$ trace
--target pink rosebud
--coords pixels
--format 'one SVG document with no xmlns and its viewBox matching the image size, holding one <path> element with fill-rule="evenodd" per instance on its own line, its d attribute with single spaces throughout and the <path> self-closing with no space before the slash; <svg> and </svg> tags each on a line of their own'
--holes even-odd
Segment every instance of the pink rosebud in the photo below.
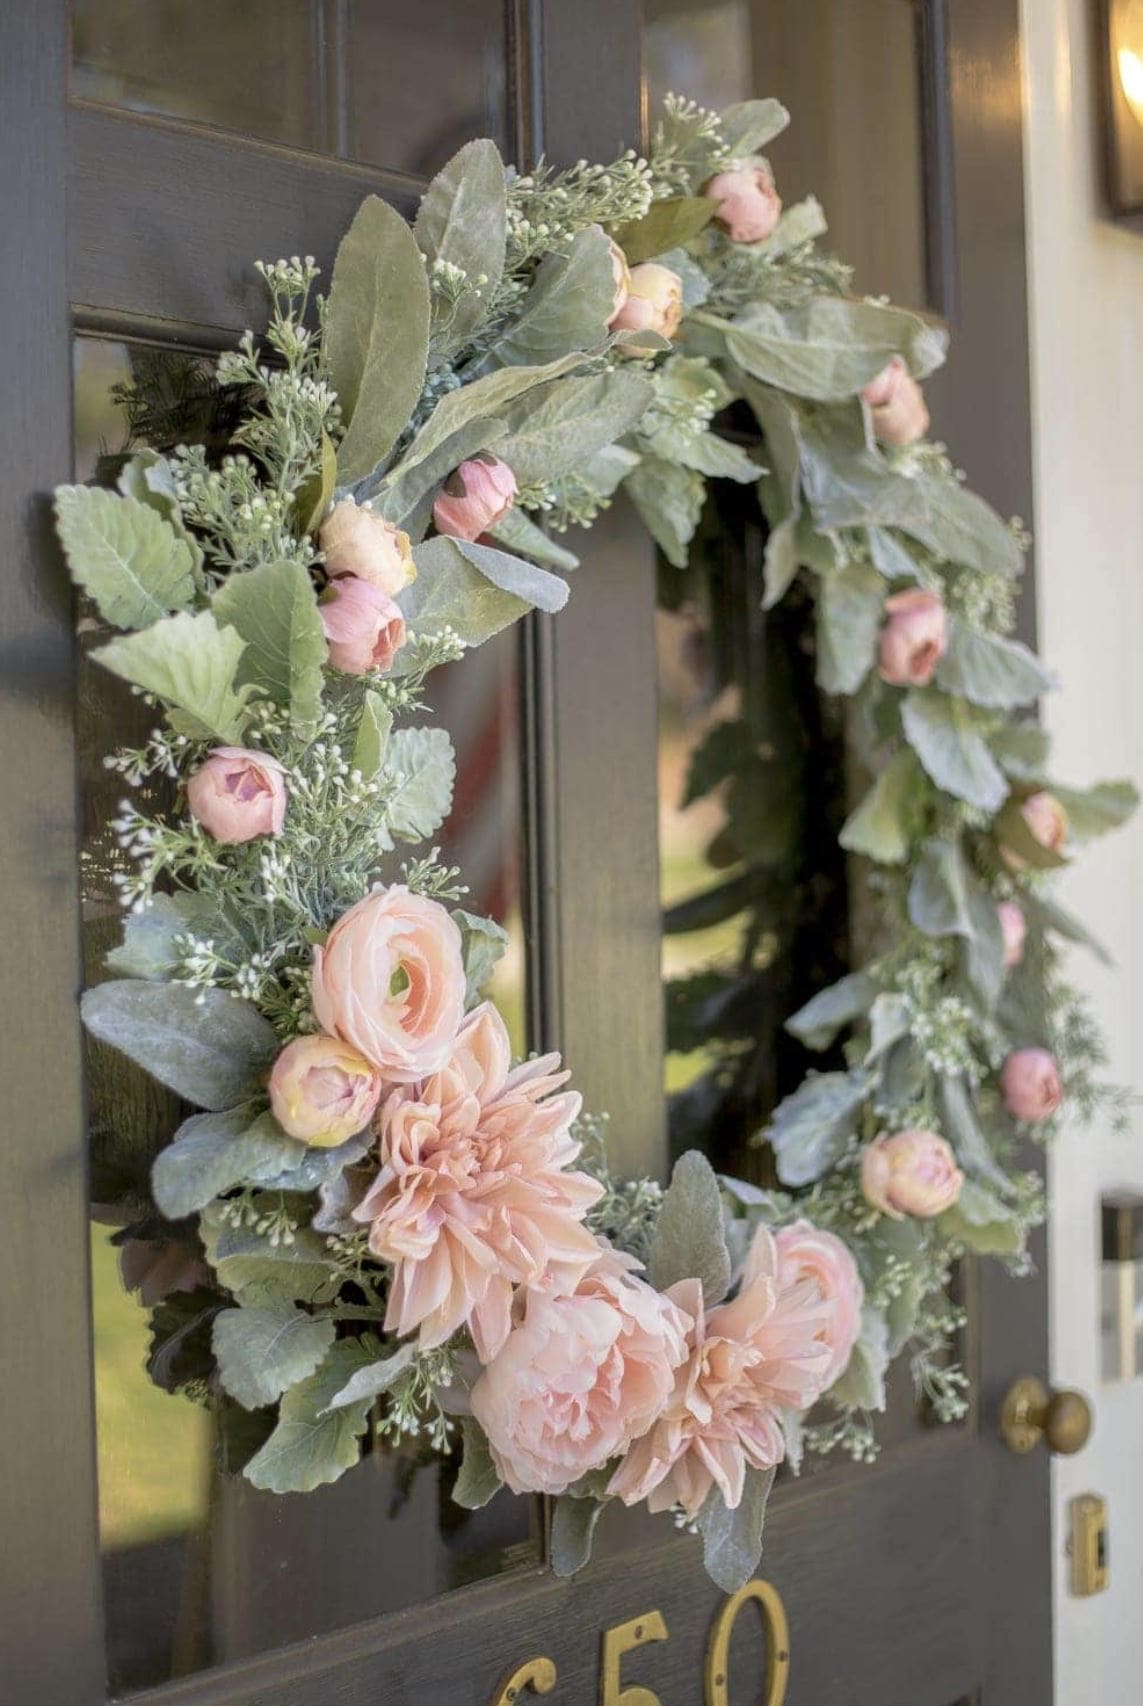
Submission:
<svg viewBox="0 0 1143 1706">
<path fill-rule="evenodd" d="M 827 1389 L 844 1372 L 860 1332 L 864 1290 L 854 1257 L 846 1244 L 833 1233 L 818 1228 L 804 1219 L 776 1232 L 774 1240 L 777 1249 L 779 1286 L 783 1289 L 803 1284 L 811 1289 L 814 1301 L 832 1305 L 829 1321 L 817 1335 L 830 1350 L 830 1360 L 822 1374 L 822 1390 Z"/>
<path fill-rule="evenodd" d="M 611 239 L 609 245 L 615 288 L 612 311 L 607 323 L 609 330 L 613 327 L 627 300 L 630 291 L 631 275 L 624 252 L 620 246 Z"/>
<path fill-rule="evenodd" d="M 635 266 L 630 273 L 629 291 L 626 301 L 610 323 L 612 330 L 650 331 L 668 339 L 673 337 L 681 321 L 683 310 L 683 288 L 679 276 L 668 268 L 657 263 L 647 262 Z"/>
<path fill-rule="evenodd" d="M 353 575 L 345 575 L 332 580 L 319 601 L 319 611 L 329 648 L 330 663 L 350 675 L 362 675 L 374 670 L 388 671 L 406 639 L 406 624 L 401 611 L 392 598 L 370 582 Z"/>
<path fill-rule="evenodd" d="M 503 521 L 513 507 L 518 489 L 514 473 L 506 464 L 492 457 L 477 457 L 463 462 L 446 481 L 433 506 L 433 520 L 438 533 L 471 542 Z"/>
<path fill-rule="evenodd" d="M 392 598 L 414 578 L 416 572 L 408 534 L 367 507 L 359 506 L 350 497 L 335 505 L 320 528 L 318 540 L 329 577 L 353 576 L 370 584 Z"/>
<path fill-rule="evenodd" d="M 884 369 L 862 391 L 863 400 L 870 406 L 875 436 L 884 443 L 899 446 L 912 444 L 924 436 L 928 429 L 930 418 L 921 387 L 909 372 L 905 362 L 900 356 L 894 356 Z"/>
<path fill-rule="evenodd" d="M 1024 800 L 1020 808 L 1022 816 L 1035 840 L 1048 851 L 1058 854 L 1062 852 L 1067 842 L 1069 827 L 1067 814 L 1060 802 L 1050 792 L 1042 790 L 1034 793 Z"/>
<path fill-rule="evenodd" d="M 1063 1090 L 1056 1061 L 1049 1051 L 1038 1047 L 1028 1047 L 1013 1051 L 1004 1062 L 1000 1077 L 1001 1092 L 1007 1109 L 1015 1119 L 1028 1123 L 1038 1123 L 1056 1113 L 1062 1103 Z"/>
<path fill-rule="evenodd" d="M 262 835 L 278 835 L 282 829 L 287 805 L 283 765 L 265 753 L 231 746 L 215 747 L 187 782 L 187 804 L 196 821 L 216 840 L 224 844 L 239 844 Z"/>
<path fill-rule="evenodd" d="M 997 912 L 1003 940 L 1003 965 L 1006 970 L 1011 970 L 1022 962 L 1027 929 L 1027 925 L 1023 909 L 1014 901 L 1008 900 L 998 903 Z"/>
<path fill-rule="evenodd" d="M 629 1272 L 634 1260 L 608 1248 L 604 1250 L 570 1293 L 546 1286 L 524 1292 L 521 1316 L 471 1390 L 471 1411 L 487 1435 L 498 1474 L 513 1491 L 560 1494 L 585 1474 L 625 1454 L 632 1442 L 651 1427 L 671 1396 L 676 1370 L 686 1357 L 690 1319 L 675 1303 Z"/>
<path fill-rule="evenodd" d="M 925 1129 L 911 1129 L 892 1135 L 882 1134 L 864 1149 L 861 1166 L 861 1186 L 867 1202 L 892 1219 L 935 1217 L 957 1203 L 964 1181 L 948 1143 L 938 1135 Z"/>
<path fill-rule="evenodd" d="M 464 1013 L 465 979 L 460 931 L 445 907 L 400 885 L 377 886 L 336 921 L 323 946 L 314 949 L 311 991 L 314 1014 L 321 1029 L 349 1044 L 391 1082 L 412 1082 L 438 1070 L 446 1064 Z"/>
<path fill-rule="evenodd" d="M 782 200 L 776 190 L 772 173 L 764 161 L 754 161 L 717 174 L 704 187 L 703 194 L 717 202 L 715 218 L 723 225 L 732 241 L 744 244 L 760 243 L 770 237 L 777 226 L 782 210 Z"/>
<path fill-rule="evenodd" d="M 947 645 L 947 617 L 942 601 L 936 593 L 920 589 L 912 589 L 889 596 L 885 602 L 886 622 L 881 634 L 879 671 L 883 680 L 895 686 L 924 686 L 930 682 Z"/>
<path fill-rule="evenodd" d="M 363 1130 L 374 1115 L 382 1088 L 381 1079 L 372 1066 L 357 1051 L 337 1039 L 322 1035 L 303 1035 L 287 1045 L 277 1057 L 269 1080 L 270 1103 L 279 1125 L 290 1136 L 314 1147 L 332 1149 Z"/>
</svg>

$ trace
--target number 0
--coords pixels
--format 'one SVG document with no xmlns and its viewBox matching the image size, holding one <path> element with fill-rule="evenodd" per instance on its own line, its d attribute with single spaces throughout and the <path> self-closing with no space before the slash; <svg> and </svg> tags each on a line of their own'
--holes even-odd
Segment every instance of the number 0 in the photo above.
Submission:
<svg viewBox="0 0 1143 1706">
<path fill-rule="evenodd" d="M 705 1673 L 705 1706 L 729 1706 L 729 1647 L 735 1621 L 742 1606 L 751 1599 L 758 1602 L 766 1628 L 767 1644 L 766 1672 L 762 1706 L 782 1706 L 787 1690 L 790 1657 L 788 1622 L 781 1597 L 771 1584 L 756 1579 L 748 1582 L 729 1599 L 720 1611 L 712 1628 L 707 1654 Z"/>
</svg>

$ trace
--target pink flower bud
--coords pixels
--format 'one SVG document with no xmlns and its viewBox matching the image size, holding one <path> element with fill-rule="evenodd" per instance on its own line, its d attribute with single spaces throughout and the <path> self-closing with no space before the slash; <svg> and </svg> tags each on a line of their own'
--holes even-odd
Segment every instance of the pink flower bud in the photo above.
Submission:
<svg viewBox="0 0 1143 1706">
<path fill-rule="evenodd" d="M 779 1261 L 778 1275 L 781 1288 L 811 1284 L 818 1300 L 833 1306 L 827 1325 L 817 1334 L 830 1350 L 830 1360 L 821 1373 L 822 1390 L 827 1389 L 845 1370 L 860 1332 L 864 1290 L 854 1256 L 838 1236 L 800 1219 L 773 1235 Z"/>
<path fill-rule="evenodd" d="M 1008 900 L 998 903 L 997 912 L 1003 939 L 1003 965 L 1006 970 L 1012 969 L 1022 962 L 1027 928 L 1024 912 L 1015 901 Z"/>
<path fill-rule="evenodd" d="M 673 337 L 681 321 L 683 309 L 682 283 L 677 274 L 661 264 L 648 262 L 635 266 L 631 271 L 628 297 L 610 323 L 612 330 L 650 331 L 667 338 Z"/>
<path fill-rule="evenodd" d="M 363 1130 L 374 1116 L 383 1083 L 375 1070 L 353 1047 L 326 1035 L 305 1035 L 288 1044 L 277 1057 L 270 1076 L 269 1091 L 274 1116 L 287 1135 L 316 1147 L 332 1149 Z"/>
<path fill-rule="evenodd" d="M 947 621 L 945 609 L 938 594 L 921 589 L 913 589 L 892 595 L 885 600 L 886 622 L 880 639 L 880 673 L 883 680 L 895 686 L 924 686 L 930 682 L 947 645 Z"/>
<path fill-rule="evenodd" d="M 373 670 L 388 670 L 406 639 L 406 624 L 400 609 L 391 598 L 370 582 L 350 574 L 331 581 L 319 603 L 319 610 L 329 649 L 330 662 L 337 668 L 351 675 L 362 675 Z"/>
<path fill-rule="evenodd" d="M 320 528 L 318 542 L 324 555 L 325 568 L 331 579 L 350 574 L 368 583 L 393 598 L 416 574 L 408 535 L 368 508 L 357 504 L 353 499 L 344 499 L 333 508 Z"/>
<path fill-rule="evenodd" d="M 723 225 L 732 241 L 744 244 L 760 243 L 770 237 L 775 229 L 782 211 L 782 201 L 776 190 L 773 177 L 768 165 L 761 161 L 754 161 L 717 174 L 704 187 L 703 194 L 717 202 L 715 218 Z"/>
<path fill-rule="evenodd" d="M 433 506 L 433 520 L 438 533 L 472 542 L 505 519 L 514 504 L 518 488 L 514 473 L 506 464 L 492 457 L 479 457 L 463 462 L 446 481 Z"/>
<path fill-rule="evenodd" d="M 861 1161 L 861 1185 L 864 1196 L 871 1205 L 893 1219 L 935 1217 L 954 1205 L 959 1197 L 964 1181 L 948 1143 L 938 1135 L 925 1129 L 911 1129 L 892 1135 L 882 1134 L 866 1147 Z"/>
<path fill-rule="evenodd" d="M 1063 1090 L 1056 1061 L 1047 1050 L 1037 1047 L 1028 1047 L 1013 1051 L 1004 1062 L 1000 1077 L 1000 1086 L 1006 1108 L 1015 1119 L 1028 1123 L 1037 1123 L 1053 1115 L 1062 1104 Z"/>
<path fill-rule="evenodd" d="M 630 289 L 631 275 L 624 252 L 620 246 L 612 240 L 609 244 L 615 287 L 612 311 L 607 323 L 609 329 L 613 328 L 618 317 L 627 301 Z"/>
<path fill-rule="evenodd" d="M 911 375 L 903 359 L 895 355 L 884 369 L 863 390 L 862 397 L 870 407 L 874 434 L 882 442 L 898 446 L 909 445 L 923 437 L 928 430 L 930 418 L 921 387 Z"/>
<path fill-rule="evenodd" d="M 1063 806 L 1050 792 L 1042 790 L 1032 794 L 1022 804 L 1020 810 L 1025 822 L 1036 841 L 1050 852 L 1059 854 L 1066 845 L 1069 827 L 1068 818 Z"/>
<path fill-rule="evenodd" d="M 187 782 L 187 804 L 196 821 L 216 840 L 224 844 L 239 844 L 262 835 L 279 835 L 283 826 L 287 798 L 282 764 L 265 753 L 230 746 L 216 747 Z"/>
</svg>

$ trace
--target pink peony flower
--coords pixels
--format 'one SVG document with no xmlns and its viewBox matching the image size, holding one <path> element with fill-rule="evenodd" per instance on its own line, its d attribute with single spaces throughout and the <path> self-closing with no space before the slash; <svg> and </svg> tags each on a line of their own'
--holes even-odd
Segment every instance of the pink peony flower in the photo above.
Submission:
<svg viewBox="0 0 1143 1706">
<path fill-rule="evenodd" d="M 683 309 L 682 281 L 670 268 L 652 262 L 645 262 L 631 269 L 628 297 L 610 323 L 612 330 L 650 331 L 667 338 L 673 337 L 681 321 Z"/>
<path fill-rule="evenodd" d="M 930 418 L 921 387 L 909 372 L 906 364 L 900 356 L 894 356 L 887 365 L 862 391 L 862 397 L 870 407 L 874 434 L 882 442 L 897 446 L 909 445 L 922 438 L 928 430 Z"/>
<path fill-rule="evenodd" d="M 633 1444 L 607 1487 L 630 1506 L 645 1498 L 651 1512 L 681 1506 L 691 1520 L 697 1515 L 715 1484 L 729 1509 L 741 1502 L 747 1465 L 764 1471 L 785 1456 L 780 1409 L 807 1409 L 821 1394 L 834 1359 L 827 1341 L 835 1306 L 822 1300 L 817 1280 L 809 1277 L 782 1284 L 776 1243 L 766 1228 L 759 1229 L 737 1297 L 704 1313 L 701 1282 L 691 1278 L 671 1287 L 666 1295 L 693 1319 L 687 1360 L 676 1370 L 672 1392 L 657 1422 Z"/>
<path fill-rule="evenodd" d="M 567 1171 L 580 1151 L 568 1132 L 582 1105 L 578 1093 L 559 1091 L 568 1077 L 552 1054 L 510 1070 L 510 1044 L 504 1023 L 494 1007 L 485 1002 L 466 1017 L 445 1065 L 419 1083 L 394 1091 L 383 1103 L 377 1123 L 381 1172 L 353 1216 L 369 1226 L 372 1253 L 394 1266 L 385 1329 L 406 1336 L 419 1328 L 422 1347 L 439 1346 L 467 1322 L 482 1362 L 495 1357 L 509 1335 L 513 1286 L 549 1282 L 559 1291 L 572 1291 L 599 1256 L 598 1244 L 581 1222 L 603 1188 L 584 1173 Z"/>
<path fill-rule="evenodd" d="M 607 322 L 609 330 L 613 327 L 627 300 L 630 291 L 631 273 L 624 252 L 620 246 L 611 239 L 609 244 L 615 287 L 612 311 Z"/>
<path fill-rule="evenodd" d="M 193 816 L 214 839 L 223 844 L 239 844 L 259 836 L 280 834 L 283 826 L 287 801 L 283 765 L 265 753 L 231 746 L 215 747 L 187 782 L 187 804 Z"/>
<path fill-rule="evenodd" d="M 703 194 L 717 202 L 716 219 L 723 225 L 732 241 L 745 244 L 759 243 L 770 237 L 778 224 L 783 205 L 768 165 L 762 161 L 753 161 L 717 174 L 704 187 Z"/>
<path fill-rule="evenodd" d="M 1020 964 L 1023 958 L 1027 927 L 1024 911 L 1015 901 L 1007 900 L 998 903 L 997 912 L 1003 940 L 1003 964 L 1005 969 L 1009 970 Z"/>
<path fill-rule="evenodd" d="M 936 593 L 920 589 L 912 589 L 891 595 L 885 601 L 886 622 L 880 637 L 880 674 L 883 680 L 895 686 L 924 686 L 930 682 L 947 645 L 947 617 L 942 601 Z"/>
<path fill-rule="evenodd" d="M 861 1188 L 869 1204 L 893 1219 L 936 1217 L 957 1202 L 965 1179 L 947 1142 L 935 1132 L 913 1128 L 891 1135 L 882 1133 L 864 1149 L 861 1166 Z"/>
<path fill-rule="evenodd" d="M 447 479 L 433 506 L 433 520 L 438 533 L 471 542 L 503 521 L 513 507 L 517 492 L 517 483 L 514 473 L 508 465 L 489 455 L 464 461 Z"/>
<path fill-rule="evenodd" d="M 817 1228 L 807 1221 L 800 1220 L 777 1232 L 774 1238 L 778 1256 L 778 1275 L 783 1288 L 806 1280 L 814 1285 L 821 1301 L 832 1306 L 831 1320 L 820 1336 L 831 1352 L 831 1359 L 823 1379 L 824 1391 L 844 1372 L 860 1332 L 864 1290 L 854 1257 L 846 1244 L 831 1232 Z"/>
<path fill-rule="evenodd" d="M 314 949 L 311 992 L 314 1013 L 320 1029 L 350 1045 L 389 1081 L 410 1082 L 438 1070 L 446 1063 L 464 1013 L 465 979 L 460 931 L 446 909 L 435 901 L 411 893 L 405 886 L 377 886 L 337 920 L 323 946 Z"/>
<path fill-rule="evenodd" d="M 392 598 L 416 577 L 409 535 L 367 507 L 358 505 L 351 497 L 336 504 L 321 526 L 318 537 L 327 573 L 331 577 L 354 576 Z"/>
<path fill-rule="evenodd" d="M 1063 1100 L 1063 1089 L 1056 1061 L 1049 1051 L 1038 1047 L 1028 1047 L 1013 1051 L 1004 1062 L 1000 1077 L 1001 1090 L 1006 1108 L 1015 1119 L 1029 1123 L 1036 1123 L 1048 1118 L 1057 1112 Z"/>
<path fill-rule="evenodd" d="M 370 581 L 348 574 L 332 580 L 320 599 L 318 607 L 329 648 L 330 663 L 350 675 L 362 675 L 374 670 L 388 671 L 406 639 L 406 621 L 396 602 Z"/>
<path fill-rule="evenodd" d="M 521 1317 L 471 1390 L 471 1411 L 487 1435 L 498 1474 L 516 1492 L 562 1493 L 583 1475 L 625 1452 L 632 1440 L 652 1426 L 671 1393 L 675 1370 L 687 1355 L 688 1317 L 671 1301 L 628 1271 L 639 1264 L 609 1248 L 601 1255 L 569 1294 L 546 1288 L 525 1291 Z"/>
<path fill-rule="evenodd" d="M 307 1034 L 289 1043 L 277 1057 L 270 1076 L 269 1089 L 272 1110 L 280 1126 L 290 1136 L 315 1147 L 335 1147 L 366 1128 L 376 1109 L 382 1087 L 380 1078 L 370 1063 L 354 1049 L 334 1037 Z"/>
</svg>

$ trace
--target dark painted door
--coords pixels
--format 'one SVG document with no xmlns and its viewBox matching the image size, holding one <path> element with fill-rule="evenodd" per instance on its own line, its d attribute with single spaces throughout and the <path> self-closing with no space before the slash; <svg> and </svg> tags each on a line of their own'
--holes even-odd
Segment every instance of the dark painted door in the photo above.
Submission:
<svg viewBox="0 0 1143 1706">
<path fill-rule="evenodd" d="M 8 0 L 0 10 L 0 140 L 6 220 L 0 260 L 7 371 L 0 410 L 3 655 L 0 1017 L 10 1208 L 1 1254 L 7 1360 L 0 1420 L 0 1671 L 3 1697 L 21 1706 L 87 1706 L 128 1693 L 158 1702 L 485 1706 L 529 1660 L 551 1661 L 557 1706 L 673 1706 L 727 1698 L 703 1660 L 723 1600 L 704 1578 L 693 1541 L 623 1515 L 605 1525 L 595 1566 L 569 1586 L 543 1569 L 544 1511 L 503 1497 L 477 1519 L 459 1519 L 435 1470 L 403 1477 L 373 1458 L 325 1497 L 263 1502 L 213 1477 L 195 1413 L 147 1387 L 135 1303 L 121 1294 L 105 1227 L 88 1240 L 88 1200 L 116 1158 L 114 1135 L 165 1117 L 133 1079 L 82 1051 L 74 997 L 109 925 L 99 842 L 87 839 L 109 798 L 99 759 L 130 713 L 76 662 L 71 601 L 48 535 L 45 495 L 60 479 L 90 476 L 131 430 L 122 391 L 151 363 L 168 376 L 175 417 L 195 418 L 197 363 L 259 315 L 251 260 L 311 251 L 325 265 L 360 198 L 373 189 L 407 208 L 427 176 L 469 135 L 490 133 L 515 158 L 605 156 L 639 135 L 643 88 L 670 19 L 684 48 L 721 26 L 768 71 L 795 17 L 823 32 L 853 3 L 647 6 L 646 32 L 633 0 L 73 0 Z M 609 1109 L 618 1166 L 661 1171 L 667 1162 L 659 935 L 657 663 L 654 556 L 633 519 L 618 511 L 599 530 L 567 613 L 493 652 L 469 702 L 442 690 L 441 716 L 480 734 L 452 834 L 514 930 L 513 983 L 502 992 L 522 1044 L 562 1046 L 591 1105 Z M 829 1467 L 777 1491 L 764 1567 L 790 1623 L 771 1604 L 769 1657 L 751 1612 L 737 1621 L 728 1677 L 733 1706 L 760 1698 L 765 1667 L 786 1652 L 794 1706 L 1048 1705 L 1049 1681 L 1047 1488 L 1043 1464 L 1006 1458 L 995 1440 L 996 1402 L 1012 1374 L 1044 1371 L 1044 1285 L 965 1276 L 979 1404 L 964 1427 L 923 1431 L 902 1394 L 877 1468 Z M 860 9 L 909 14 L 922 125 L 908 141 L 920 221 L 884 250 L 898 272 L 859 283 L 921 297 L 956 323 L 959 362 L 936 396 L 938 422 L 980 486 L 1005 510 L 1029 511 L 1016 5 L 893 1 Z M 786 57 L 787 91 L 732 49 L 733 72 L 796 104 L 804 132 L 822 131 L 839 98 L 819 56 Z M 988 433 L 979 430 L 970 399 L 987 380 Z M 869 100 L 861 121 L 875 152 L 879 105 Z M 686 92 L 726 62 L 697 60 Z M 623 860 L 600 859 L 599 824 Z M 819 162 L 790 154 L 791 179 Z M 764 1697 L 779 1701 L 782 1660 Z"/>
</svg>

